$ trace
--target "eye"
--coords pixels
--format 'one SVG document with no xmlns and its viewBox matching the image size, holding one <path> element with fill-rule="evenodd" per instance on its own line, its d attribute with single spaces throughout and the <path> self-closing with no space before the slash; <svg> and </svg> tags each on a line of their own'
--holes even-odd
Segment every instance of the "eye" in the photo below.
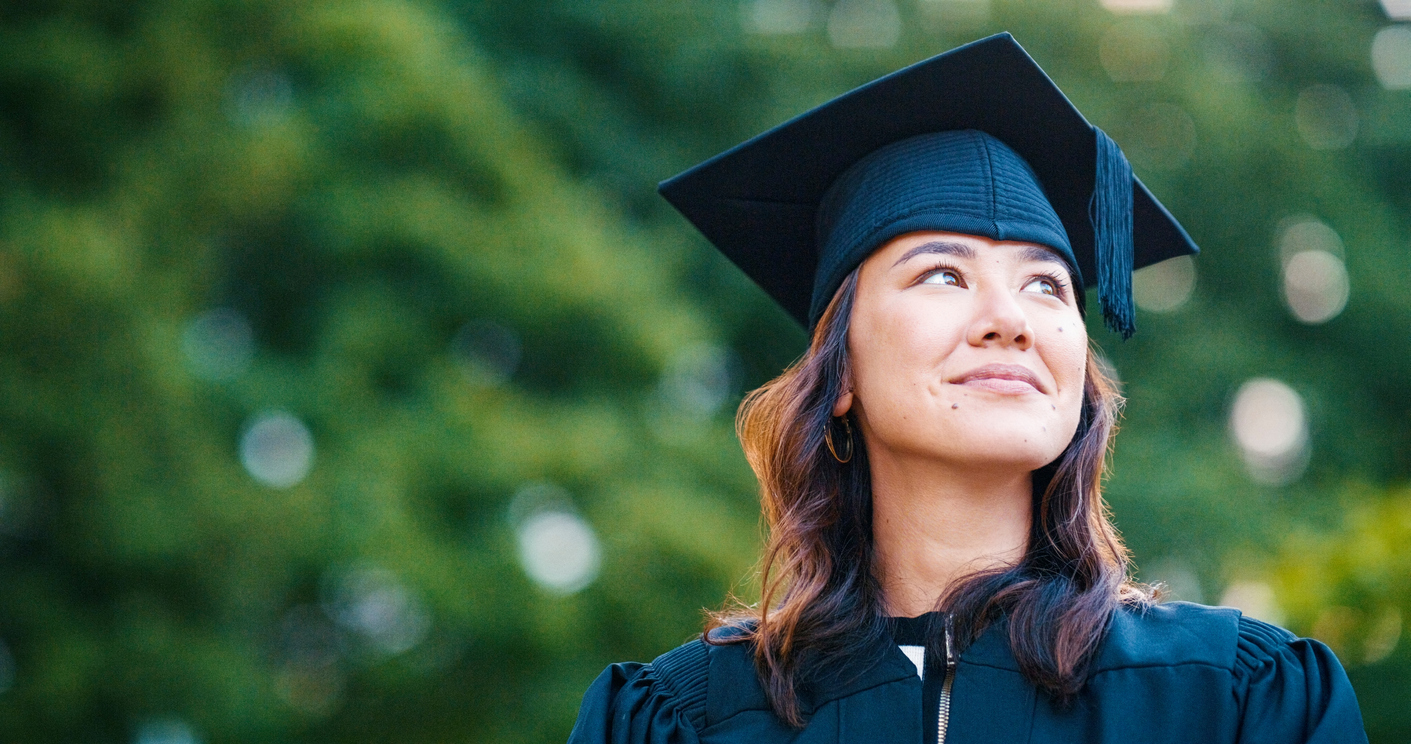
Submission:
<svg viewBox="0 0 1411 744">
<path fill-rule="evenodd" d="M 1023 291 L 1032 291 L 1051 296 L 1060 296 L 1060 291 L 1057 283 L 1052 279 L 1045 277 L 1038 277 L 1031 280 L 1023 287 Z"/>
<path fill-rule="evenodd" d="M 957 271 L 943 268 L 935 270 L 924 278 L 921 283 L 926 284 L 954 286 L 963 286 L 963 283 Z"/>
</svg>

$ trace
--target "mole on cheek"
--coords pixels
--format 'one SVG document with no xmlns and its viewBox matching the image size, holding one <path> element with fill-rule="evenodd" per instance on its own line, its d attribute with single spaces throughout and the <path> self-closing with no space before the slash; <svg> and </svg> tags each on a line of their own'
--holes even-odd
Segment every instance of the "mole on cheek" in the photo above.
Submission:
<svg viewBox="0 0 1411 744">
<path fill-rule="evenodd" d="M 952 408 L 953 409 L 958 409 L 959 405 L 958 403 L 953 403 Z"/>
</svg>

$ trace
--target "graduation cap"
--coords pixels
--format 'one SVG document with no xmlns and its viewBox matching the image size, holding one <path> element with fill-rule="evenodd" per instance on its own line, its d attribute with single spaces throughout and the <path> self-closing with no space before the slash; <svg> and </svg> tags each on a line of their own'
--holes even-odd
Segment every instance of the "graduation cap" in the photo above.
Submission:
<svg viewBox="0 0 1411 744">
<path fill-rule="evenodd" d="M 1136 177 L 1115 141 L 1089 123 L 1009 33 L 1003 33 L 956 48 L 859 87 L 659 184 L 659 192 L 712 242 L 806 328 L 812 328 L 847 275 L 883 243 L 908 232 L 937 230 L 1037 243 L 1059 252 L 1076 272 L 1077 286 L 1096 286 L 1106 325 L 1126 338 L 1136 329 L 1130 277 L 1134 269 L 1199 250 L 1181 226 Z"/>
</svg>

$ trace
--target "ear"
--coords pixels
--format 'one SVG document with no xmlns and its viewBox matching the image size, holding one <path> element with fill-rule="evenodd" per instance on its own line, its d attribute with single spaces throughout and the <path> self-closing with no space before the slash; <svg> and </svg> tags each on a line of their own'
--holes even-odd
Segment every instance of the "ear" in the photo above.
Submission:
<svg viewBox="0 0 1411 744">
<path fill-rule="evenodd" d="M 840 395 L 833 407 L 832 414 L 835 417 L 840 417 L 845 415 L 851 408 L 853 401 L 853 392 L 850 388 Z"/>
</svg>

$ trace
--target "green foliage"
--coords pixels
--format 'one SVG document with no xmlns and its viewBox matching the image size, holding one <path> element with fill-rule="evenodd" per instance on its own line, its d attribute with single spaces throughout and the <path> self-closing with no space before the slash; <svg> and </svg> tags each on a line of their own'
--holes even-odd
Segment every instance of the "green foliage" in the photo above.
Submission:
<svg viewBox="0 0 1411 744">
<path fill-rule="evenodd" d="M 174 714 L 210 740 L 559 738 L 601 656 L 675 645 L 698 623 L 698 608 L 748 569 L 755 525 L 747 510 L 707 507 L 749 493 L 737 456 L 702 456 L 698 449 L 726 452 L 727 426 L 655 410 L 658 374 L 684 347 L 713 340 L 712 323 L 671 289 L 672 268 L 587 188 L 567 177 L 502 99 L 462 30 L 430 8 L 392 3 L 226 4 L 58 12 L 5 25 L 5 68 L 7 189 L 3 206 L 4 457 L 7 522 L 2 635 L 14 652 L 17 685 L 0 699 L 4 728 L 30 741 L 127 740 Z M 535 481 L 557 482 L 592 523 L 610 524 L 601 589 L 565 599 L 541 593 L 517 568 L 506 504 L 520 486 Z M 341 573 L 370 565 L 391 573 L 430 628 L 411 650 L 393 654 L 324 616 Z M 315 465 L 306 481 L 271 489 L 243 473 L 236 448 L 253 417 L 275 408 L 293 414 L 313 433 Z M 215 306 L 249 320 L 257 347 L 251 360 L 201 360 L 201 314 Z M 498 329 L 518 361 L 465 355 L 465 329 Z M 33 152 L 45 145 L 83 162 L 67 169 Z M 661 428 L 671 428 L 681 443 L 663 444 Z"/>
<path fill-rule="evenodd" d="M 1274 577 L 1278 595 L 1293 624 L 1329 644 L 1352 669 L 1352 674 L 1370 730 L 1405 732 L 1407 725 L 1401 711 L 1411 663 L 1407 645 L 1401 642 L 1406 618 L 1411 616 L 1411 560 L 1404 549 L 1411 541 L 1411 496 L 1404 488 L 1385 494 L 1367 493 L 1364 489 L 1344 495 L 1348 506 L 1341 528 L 1330 535 L 1305 529 L 1291 536 L 1269 570 Z"/>
<path fill-rule="evenodd" d="M 581 692 L 606 662 L 653 657 L 689 636 L 733 588 L 748 596 L 759 535 L 752 481 L 730 431 L 730 405 L 802 352 L 803 332 L 654 196 L 653 183 L 869 78 L 996 30 L 1011 30 L 1091 119 L 1122 143 L 1142 177 L 1204 246 L 1192 299 L 1170 312 L 1140 314 L 1138 336 L 1124 345 L 1092 326 L 1130 398 L 1109 497 L 1146 578 L 1168 580 L 1188 597 L 1216 602 L 1231 581 L 1267 581 L 1293 629 L 1329 640 L 1352 670 L 1375 742 L 1407 737 L 1411 658 L 1391 619 L 1411 613 L 1405 507 L 1411 433 L 1411 304 L 1407 300 L 1411 93 L 1378 87 L 1367 50 L 1386 21 L 1376 3 L 1180 0 L 1169 14 L 1119 17 L 1092 0 L 902 0 L 893 45 L 835 49 L 848 38 L 835 3 L 805 3 L 794 33 L 760 34 L 756 1 L 467 2 L 100 2 L 0 3 L 0 642 L 0 730 L 21 741 L 368 741 L 560 741 L 567 735 Z M 1234 392 L 1250 377 L 1280 378 L 1302 396 L 1309 422 L 1307 471 L 1278 486 L 1252 479 L 1227 430 Z M 1294 216 L 1313 215 L 1340 234 L 1352 291 L 1345 311 L 1322 325 L 1295 321 L 1280 294 L 1279 235 Z M 520 555 L 528 525 L 559 525 L 557 548 L 591 526 L 602 566 L 587 586 L 531 580 Z M 1350 147 L 1314 148 L 1339 133 L 1297 115 L 1315 85 L 1339 85 L 1358 117 Z"/>
</svg>

